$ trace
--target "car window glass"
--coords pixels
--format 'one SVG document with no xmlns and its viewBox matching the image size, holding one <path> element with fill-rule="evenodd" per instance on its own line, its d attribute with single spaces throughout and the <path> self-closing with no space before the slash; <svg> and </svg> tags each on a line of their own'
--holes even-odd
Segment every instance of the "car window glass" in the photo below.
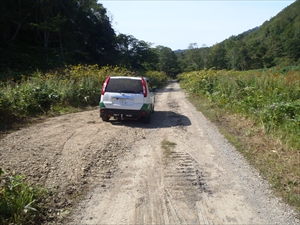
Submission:
<svg viewBox="0 0 300 225">
<path fill-rule="evenodd" d="M 131 93 L 141 93 L 143 92 L 141 80 L 128 79 L 124 78 L 126 79 L 110 79 L 106 89 L 107 92 L 114 92 Z"/>
<path fill-rule="evenodd" d="M 153 87 L 152 89 L 152 83 L 151 85 L 150 81 L 148 81 L 148 86 L 150 91 L 152 91 Z"/>
</svg>

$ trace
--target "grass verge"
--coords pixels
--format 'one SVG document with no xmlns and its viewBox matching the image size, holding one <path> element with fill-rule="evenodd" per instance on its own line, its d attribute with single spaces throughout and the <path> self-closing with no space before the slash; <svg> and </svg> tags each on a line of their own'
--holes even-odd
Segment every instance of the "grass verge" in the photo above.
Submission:
<svg viewBox="0 0 300 225">
<path fill-rule="evenodd" d="M 46 199 L 48 194 L 46 190 L 42 188 L 37 186 L 33 186 L 24 181 L 25 176 L 21 175 L 16 175 L 4 172 L 0 166 L 0 218 L 0 224 L 6 225 L 11 224 L 39 224 L 43 223 L 46 219 L 46 210 L 45 203 L 44 199 Z"/>
<path fill-rule="evenodd" d="M 259 170 L 262 176 L 270 182 L 276 195 L 283 198 L 288 204 L 296 208 L 296 210 L 300 211 L 300 183 L 299 179 L 300 175 L 300 152 L 289 148 L 286 144 L 284 144 L 275 136 L 266 133 L 261 125 L 248 117 L 237 114 L 233 114 L 230 110 L 220 107 L 218 105 L 206 98 L 198 95 L 190 95 L 189 99 L 195 106 L 201 112 L 209 119 L 218 126 L 219 130 L 229 141 L 253 166 Z"/>
</svg>

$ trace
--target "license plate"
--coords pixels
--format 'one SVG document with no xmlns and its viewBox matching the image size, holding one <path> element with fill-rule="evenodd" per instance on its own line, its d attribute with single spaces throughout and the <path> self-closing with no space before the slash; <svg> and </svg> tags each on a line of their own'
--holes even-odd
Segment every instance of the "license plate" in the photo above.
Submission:
<svg viewBox="0 0 300 225">
<path fill-rule="evenodd" d="M 129 102 L 127 100 L 123 99 L 120 101 L 122 105 L 125 105 Z"/>
</svg>

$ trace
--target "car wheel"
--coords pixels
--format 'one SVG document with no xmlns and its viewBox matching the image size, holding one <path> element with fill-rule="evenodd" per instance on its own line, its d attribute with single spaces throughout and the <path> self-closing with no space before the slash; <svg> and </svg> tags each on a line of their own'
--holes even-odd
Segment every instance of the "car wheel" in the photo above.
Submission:
<svg viewBox="0 0 300 225">
<path fill-rule="evenodd" d="M 103 119 L 101 120 L 105 122 L 109 121 L 109 117 L 107 116 L 101 117 Z"/>
</svg>

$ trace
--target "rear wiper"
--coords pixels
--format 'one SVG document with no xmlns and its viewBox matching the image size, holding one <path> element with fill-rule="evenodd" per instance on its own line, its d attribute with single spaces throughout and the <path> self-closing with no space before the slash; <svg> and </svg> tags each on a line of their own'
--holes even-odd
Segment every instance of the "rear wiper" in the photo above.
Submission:
<svg viewBox="0 0 300 225">
<path fill-rule="evenodd" d="M 119 90 L 117 91 L 120 93 L 135 93 L 135 92 L 128 90 L 121 90 L 123 91 Z"/>
</svg>

